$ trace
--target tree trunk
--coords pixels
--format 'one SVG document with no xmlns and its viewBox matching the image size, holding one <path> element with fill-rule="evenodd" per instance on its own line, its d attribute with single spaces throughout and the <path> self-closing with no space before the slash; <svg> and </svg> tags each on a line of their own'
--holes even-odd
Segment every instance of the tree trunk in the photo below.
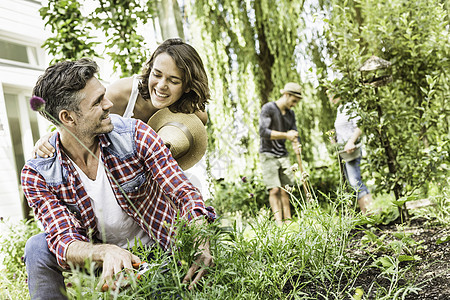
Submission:
<svg viewBox="0 0 450 300">
<path fill-rule="evenodd" d="M 177 0 L 164 0 L 160 1 L 157 1 L 157 9 L 158 19 L 160 27 L 163 40 L 170 38 L 178 37 L 184 40 L 185 36 L 184 35 L 183 26 L 181 16 L 181 11 L 179 6 Z"/>
<path fill-rule="evenodd" d="M 389 138 L 387 136 L 384 130 L 383 125 L 379 131 L 380 136 L 381 144 L 385 151 L 387 158 L 387 162 L 389 171 L 392 175 L 397 176 L 396 160 L 396 156 L 390 144 Z M 409 215 L 407 210 L 404 205 L 402 207 L 398 206 L 399 215 L 403 217 L 403 221 L 409 221 Z M 396 201 L 401 197 L 401 186 L 396 182 L 393 189 Z M 381 125 L 382 112 L 381 105 L 377 104 L 378 121 Z"/>
<path fill-rule="evenodd" d="M 266 38 L 265 31 L 264 22 L 257 20 L 262 17 L 261 3 L 259 1 L 255 1 L 255 13 L 257 21 L 256 23 L 259 47 L 259 53 L 257 54 L 259 67 L 262 74 L 262 79 L 260 83 L 260 92 L 261 106 L 268 102 L 270 94 L 273 90 L 272 71 L 272 67 L 274 63 L 274 57 L 269 48 Z"/>
</svg>

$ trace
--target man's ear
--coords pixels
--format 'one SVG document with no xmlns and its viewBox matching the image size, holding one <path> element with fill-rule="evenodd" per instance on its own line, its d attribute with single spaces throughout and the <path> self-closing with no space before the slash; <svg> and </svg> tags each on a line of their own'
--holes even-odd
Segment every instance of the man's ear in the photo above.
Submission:
<svg viewBox="0 0 450 300">
<path fill-rule="evenodd" d="M 59 114 L 59 118 L 62 124 L 67 127 L 71 127 L 75 125 L 76 123 L 75 119 L 73 116 L 74 112 L 72 111 L 65 110 L 61 110 Z"/>
</svg>

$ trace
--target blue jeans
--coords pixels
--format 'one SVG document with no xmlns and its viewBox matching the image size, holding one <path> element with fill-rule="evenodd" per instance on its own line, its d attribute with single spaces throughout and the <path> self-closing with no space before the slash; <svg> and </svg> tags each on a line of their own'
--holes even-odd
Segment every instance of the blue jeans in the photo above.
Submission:
<svg viewBox="0 0 450 300">
<path fill-rule="evenodd" d="M 30 238 L 27 242 L 25 248 L 25 258 L 24 256 L 28 278 L 28 287 L 31 300 L 54 300 L 67 299 L 63 273 L 64 270 L 58 265 L 56 257 L 48 248 L 45 233 L 40 233 Z M 153 260 L 155 256 L 153 252 L 150 252 L 146 258 L 147 262 Z M 167 272 L 168 268 L 162 265 L 161 269 L 161 273 Z M 143 245 L 148 252 L 152 247 L 152 245 L 148 246 Z M 177 299 L 182 299 L 178 295 Z"/>
<path fill-rule="evenodd" d="M 27 242 L 25 248 L 25 261 L 28 278 L 28 283 L 29 293 L 32 300 L 39 299 L 45 300 L 50 299 L 68 299 L 65 295 L 65 287 L 64 278 L 62 273 L 63 269 L 58 264 L 55 255 L 49 251 L 44 232 L 30 238 Z"/>
<path fill-rule="evenodd" d="M 361 157 L 359 157 L 354 160 L 347 162 L 343 163 L 344 169 L 344 173 L 347 180 L 351 186 L 356 192 L 357 198 L 358 200 L 367 194 L 369 194 L 369 190 L 368 189 L 364 183 L 361 178 L 361 174 L 360 167 Z"/>
</svg>

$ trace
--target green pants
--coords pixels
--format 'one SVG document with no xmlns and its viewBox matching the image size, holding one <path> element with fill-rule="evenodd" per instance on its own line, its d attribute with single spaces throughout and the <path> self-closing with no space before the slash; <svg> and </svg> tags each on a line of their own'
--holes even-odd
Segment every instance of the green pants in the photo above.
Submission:
<svg viewBox="0 0 450 300">
<path fill-rule="evenodd" d="M 282 157 L 276 157 L 269 154 L 264 153 L 260 153 L 260 158 L 261 166 L 263 181 L 267 187 L 267 189 L 271 189 L 277 187 L 283 187 L 286 185 L 292 186 L 293 184 L 294 175 L 291 169 L 292 165 L 291 164 L 288 156 Z"/>
</svg>

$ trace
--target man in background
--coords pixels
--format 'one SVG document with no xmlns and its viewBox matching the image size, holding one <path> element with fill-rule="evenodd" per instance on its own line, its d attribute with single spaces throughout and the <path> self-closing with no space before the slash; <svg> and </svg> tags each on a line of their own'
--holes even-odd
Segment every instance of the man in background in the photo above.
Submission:
<svg viewBox="0 0 450 300">
<path fill-rule="evenodd" d="M 295 152 L 298 153 L 299 149 L 299 140 L 295 115 L 292 108 L 298 104 L 301 99 L 301 87 L 297 83 L 289 82 L 285 86 L 281 91 L 281 96 L 278 100 L 264 104 L 261 109 L 259 126 L 260 142 L 260 158 L 263 175 L 263 180 L 266 185 L 269 192 L 269 201 L 275 220 L 278 225 L 291 222 L 291 213 L 290 208 L 289 195 L 283 187 L 293 185 L 293 174 L 285 143 L 287 139 L 291 141 Z"/>
</svg>

